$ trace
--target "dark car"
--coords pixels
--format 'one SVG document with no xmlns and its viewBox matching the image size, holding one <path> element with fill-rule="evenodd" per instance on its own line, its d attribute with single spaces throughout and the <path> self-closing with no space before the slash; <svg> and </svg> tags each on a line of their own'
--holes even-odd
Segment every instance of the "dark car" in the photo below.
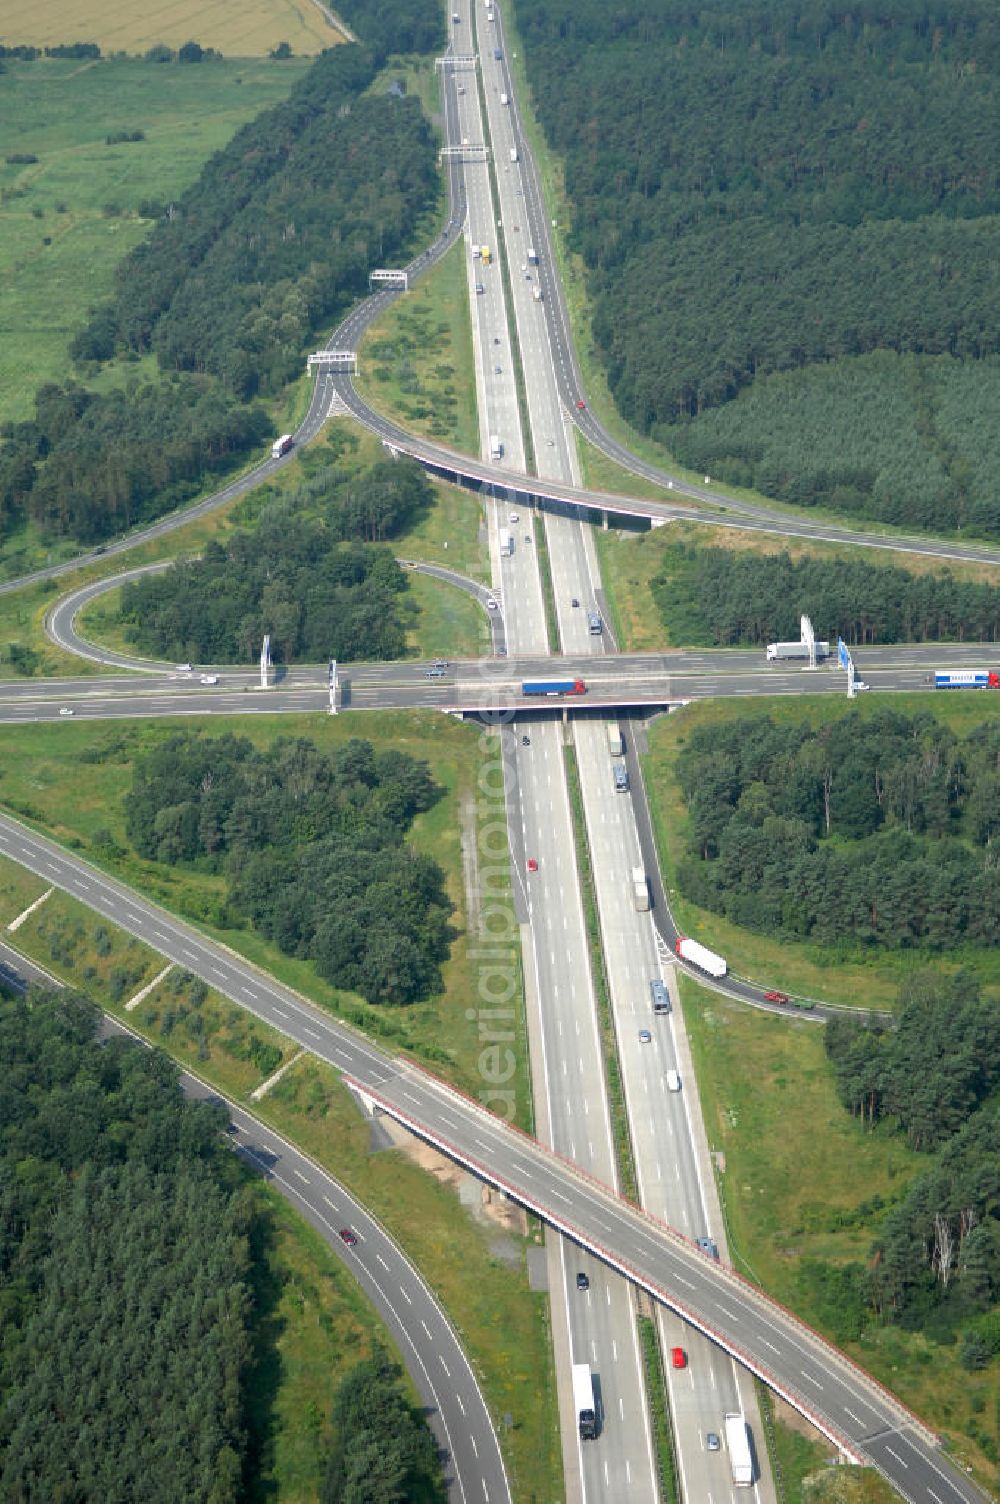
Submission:
<svg viewBox="0 0 1000 1504">
<path fill-rule="evenodd" d="M 710 1431 L 705 1433 L 705 1443 L 707 1451 L 714 1452 L 720 1450 L 720 1440 L 716 1433 Z"/>
<path fill-rule="evenodd" d="M 576 1288 L 581 1291 L 585 1291 L 589 1290 L 589 1278 L 587 1274 L 583 1272 L 578 1272 L 576 1276 Z"/>
<path fill-rule="evenodd" d="M 339 1236 L 346 1245 L 353 1246 L 357 1244 L 358 1240 L 357 1235 L 349 1228 L 343 1228 L 339 1230 Z"/>
</svg>

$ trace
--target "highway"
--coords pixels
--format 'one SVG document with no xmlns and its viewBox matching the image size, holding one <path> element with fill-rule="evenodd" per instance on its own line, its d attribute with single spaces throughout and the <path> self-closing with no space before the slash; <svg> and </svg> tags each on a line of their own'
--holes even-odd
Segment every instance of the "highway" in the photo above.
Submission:
<svg viewBox="0 0 1000 1504">
<path fill-rule="evenodd" d="M 540 1215 L 710 1335 L 828 1433 L 849 1455 L 877 1466 L 910 1504 L 981 1504 L 983 1496 L 941 1453 L 931 1432 L 864 1373 L 792 1315 L 678 1234 L 618 1197 L 616 1193 L 414 1065 L 393 1058 L 195 928 L 9 816 L 0 816 L 0 853 L 73 896 L 334 1066 L 359 1093 Z"/>
<path fill-rule="evenodd" d="M 391 1335 L 422 1402 L 441 1453 L 443 1475 L 451 1504 L 503 1504 L 511 1496 L 497 1438 L 480 1385 L 451 1325 L 426 1282 L 395 1241 L 350 1192 L 313 1159 L 243 1107 L 183 1068 L 179 1073 L 181 1088 L 190 1099 L 220 1102 L 229 1114 L 232 1147 L 246 1163 L 273 1186 L 318 1233 L 333 1253 L 359 1283 Z M 20 952 L 0 941 L 0 979 L 14 991 L 25 991 L 28 985 L 62 985 Z M 125 1037 L 146 1046 L 148 1041 L 109 1015 L 103 1015 L 103 1037 Z M 358 1238 L 355 1245 L 347 1245 L 339 1234 L 346 1227 Z"/>
</svg>

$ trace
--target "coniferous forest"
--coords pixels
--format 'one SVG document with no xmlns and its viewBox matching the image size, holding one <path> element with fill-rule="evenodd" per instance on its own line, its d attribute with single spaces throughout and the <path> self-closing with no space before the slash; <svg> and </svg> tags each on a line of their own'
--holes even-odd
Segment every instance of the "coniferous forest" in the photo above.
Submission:
<svg viewBox="0 0 1000 1504">
<path fill-rule="evenodd" d="M 878 8 L 858 0 L 834 8 L 824 0 L 703 0 L 632 0 L 624 9 L 589 0 L 514 0 L 536 105 L 549 140 L 565 162 L 574 244 L 588 269 L 596 338 L 617 404 L 630 421 L 660 438 L 690 467 L 805 505 L 821 504 L 906 525 L 1000 532 L 998 407 L 1000 268 L 995 255 L 1000 189 L 996 143 L 1000 136 L 1000 16 L 991 0 L 958 0 L 944 10 L 927 0 L 900 0 Z"/>
</svg>

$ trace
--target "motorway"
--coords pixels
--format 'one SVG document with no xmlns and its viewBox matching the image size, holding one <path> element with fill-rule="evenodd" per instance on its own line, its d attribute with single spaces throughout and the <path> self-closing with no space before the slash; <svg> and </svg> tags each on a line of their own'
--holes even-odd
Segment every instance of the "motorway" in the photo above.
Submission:
<svg viewBox="0 0 1000 1504">
<path fill-rule="evenodd" d="M 981 1504 L 983 1496 L 938 1450 L 935 1437 L 891 1396 L 829 1344 L 723 1264 L 710 1260 L 685 1238 L 618 1197 L 616 1193 L 414 1065 L 393 1058 L 195 928 L 8 816 L 0 816 L 0 853 L 79 900 L 334 1066 L 362 1095 L 541 1216 L 714 1338 L 823 1429 L 848 1455 L 878 1467 L 910 1504 Z"/>
<path fill-rule="evenodd" d="M 482 1391 L 457 1336 L 427 1284 L 399 1246 L 363 1206 L 319 1164 L 269 1126 L 187 1070 L 179 1070 L 180 1086 L 188 1098 L 222 1103 L 229 1115 L 232 1147 L 249 1166 L 277 1190 L 312 1227 L 360 1285 L 390 1333 L 421 1400 L 441 1454 L 444 1481 L 452 1504 L 504 1504 L 511 1496 L 496 1435 Z M 17 950 L 0 941 L 0 978 L 11 990 L 24 991 L 29 983 L 46 987 L 62 985 Z M 146 1046 L 147 1041 L 110 1016 L 103 1015 L 102 1037 L 125 1037 Z M 340 1235 L 345 1227 L 354 1233 L 358 1242 L 348 1246 Z"/>
</svg>

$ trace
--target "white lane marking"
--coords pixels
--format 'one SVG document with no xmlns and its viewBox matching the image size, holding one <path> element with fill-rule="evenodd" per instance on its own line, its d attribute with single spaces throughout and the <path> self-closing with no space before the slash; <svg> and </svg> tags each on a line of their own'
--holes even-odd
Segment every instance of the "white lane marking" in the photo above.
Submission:
<svg viewBox="0 0 1000 1504">
<path fill-rule="evenodd" d="M 766 1346 L 773 1352 L 780 1355 L 779 1349 L 767 1339 L 762 1337 L 761 1340 L 765 1346 Z"/>
<path fill-rule="evenodd" d="M 301 1171 L 297 1168 L 293 1167 L 293 1173 L 299 1180 L 308 1185 L 310 1182 L 308 1177 Z"/>
<path fill-rule="evenodd" d="M 431 1340 L 431 1334 L 429 1329 L 425 1321 L 421 1318 L 421 1325 L 423 1328 L 428 1339 Z"/>
<path fill-rule="evenodd" d="M 332 1201 L 329 1197 L 323 1194 L 322 1198 L 326 1205 L 330 1207 L 335 1212 L 339 1212 L 339 1209 L 336 1203 Z"/>
<path fill-rule="evenodd" d="M 886 1445 L 885 1451 L 891 1456 L 904 1468 L 908 1470 L 908 1465 L 899 1454 L 890 1447 Z"/>
<path fill-rule="evenodd" d="M 412 1304 L 412 1300 L 404 1287 L 400 1285 L 400 1292 L 408 1304 Z"/>
<path fill-rule="evenodd" d="M 439 1354 L 439 1359 L 446 1375 L 450 1378 L 451 1376 L 450 1372 L 443 1356 Z"/>
<path fill-rule="evenodd" d="M 380 1254 L 376 1253 L 376 1258 L 380 1265 L 388 1272 L 390 1267 L 388 1263 L 384 1260 Z"/>
<path fill-rule="evenodd" d="M 812 1374 L 805 1370 L 800 1370 L 801 1376 L 818 1388 L 822 1389 L 823 1385 L 822 1381 Z"/>
<path fill-rule="evenodd" d="M 303 1032 L 311 1038 L 319 1040 L 321 1037 L 320 1033 L 306 1025 L 303 1025 Z"/>
<path fill-rule="evenodd" d="M 845 1406 L 843 1408 L 845 1413 L 858 1425 L 862 1425 L 863 1423 L 859 1417 L 848 1407 Z"/>
</svg>

